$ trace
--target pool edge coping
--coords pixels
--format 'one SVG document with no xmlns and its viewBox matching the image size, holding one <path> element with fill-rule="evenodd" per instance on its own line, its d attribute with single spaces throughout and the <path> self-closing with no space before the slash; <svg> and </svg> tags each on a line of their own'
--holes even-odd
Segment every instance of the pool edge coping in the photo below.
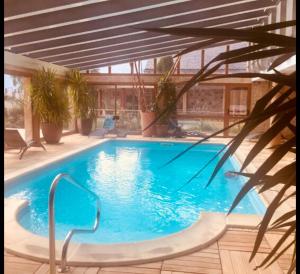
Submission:
<svg viewBox="0 0 300 274">
<path fill-rule="evenodd" d="M 108 244 L 104 244 L 70 243 L 68 255 L 68 265 L 73 266 L 115 266 L 148 263 L 180 256 L 203 249 L 217 240 L 226 232 L 227 228 L 231 228 L 236 227 L 248 229 L 256 227 L 260 220 L 259 216 L 255 215 L 234 214 L 227 216 L 223 213 L 206 212 L 202 212 L 200 218 L 192 226 L 171 235 L 155 239 L 132 243 Z M 7 252 L 29 259 L 45 263 L 49 262 L 48 252 L 49 238 L 37 235 L 23 228 L 18 221 L 18 216 L 22 209 L 29 203 L 25 200 L 14 198 L 5 198 L 5 219 L 4 228 L 5 234 L 4 243 L 4 247 Z M 56 258 L 59 264 L 63 240 L 56 240 Z"/>
<path fill-rule="evenodd" d="M 9 172 L 11 173 L 5 176 L 4 177 L 4 183 L 5 185 L 18 178 L 32 172 L 37 171 L 49 165 L 56 163 L 73 156 L 78 154 L 84 151 L 92 148 L 111 140 L 111 138 L 102 138 L 104 139 L 100 139 L 94 143 L 79 148 L 71 151 L 66 152 L 62 154 L 46 160 L 41 163 L 38 163 L 33 166 L 20 169 L 20 170 L 13 172 Z"/>
<path fill-rule="evenodd" d="M 84 151 L 92 148 L 109 141 L 116 140 L 127 141 L 131 141 L 160 142 L 164 142 L 187 143 L 192 143 L 196 140 L 187 139 L 183 140 L 173 139 L 158 138 L 148 137 L 143 137 L 139 139 L 137 138 L 123 138 L 115 137 L 103 138 L 89 137 L 95 139 L 99 139 L 95 143 L 89 144 L 79 148 L 62 154 L 46 160 L 41 163 L 38 163 L 33 166 L 27 167 L 14 172 L 10 172 L 8 175 L 4 176 L 4 184 L 7 184 L 16 179 L 31 172 L 37 171 L 47 166 L 58 162 L 80 153 Z M 207 144 L 224 144 L 224 142 L 216 142 L 209 140 L 204 143 Z"/>
</svg>

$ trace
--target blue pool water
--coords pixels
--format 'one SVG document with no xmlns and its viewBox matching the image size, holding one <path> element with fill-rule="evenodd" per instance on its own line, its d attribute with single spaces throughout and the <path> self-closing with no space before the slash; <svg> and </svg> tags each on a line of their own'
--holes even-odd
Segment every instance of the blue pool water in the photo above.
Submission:
<svg viewBox="0 0 300 274">
<path fill-rule="evenodd" d="M 166 167 L 161 168 L 162 165 L 190 145 L 186 143 L 172 143 L 129 141 L 112 140 L 63 160 L 31 174 L 23 176 L 7 186 L 5 190 L 5 197 L 17 197 L 29 200 L 29 206 L 22 211 L 19 217 L 21 225 L 34 233 L 44 236 L 48 236 L 48 193 L 51 182 L 58 173 L 68 173 L 79 182 L 97 194 L 101 198 L 102 212 L 100 226 L 95 234 L 76 235 L 73 240 L 78 242 L 101 243 L 132 242 L 162 237 L 177 232 L 190 226 L 197 220 L 202 211 L 219 212 L 227 212 L 236 195 L 244 183 L 242 177 L 227 178 L 223 175 L 226 171 L 239 169 L 238 164 L 234 159 L 229 159 L 218 173 L 209 187 L 205 186 L 217 160 L 207 167 L 200 176 L 177 192 L 177 190 L 223 147 L 223 145 L 202 144 L 194 148 Z M 56 211 L 56 239 L 63 239 L 69 230 L 75 228 L 89 228 L 94 222 L 96 209 L 94 198 L 87 195 L 80 190 L 64 181 L 57 186 L 55 205 Z M 241 201 L 234 213 L 253 214 L 263 214 L 266 209 L 254 190 Z"/>
</svg>

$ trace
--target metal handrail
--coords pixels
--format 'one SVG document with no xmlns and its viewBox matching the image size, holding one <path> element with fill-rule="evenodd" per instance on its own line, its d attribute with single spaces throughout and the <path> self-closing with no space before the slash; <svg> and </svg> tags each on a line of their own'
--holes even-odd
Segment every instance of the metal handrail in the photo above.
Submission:
<svg viewBox="0 0 300 274">
<path fill-rule="evenodd" d="M 58 272 L 65 272 L 69 269 L 66 266 L 66 260 L 67 252 L 70 241 L 72 237 L 75 233 L 91 233 L 95 232 L 99 225 L 100 217 L 100 199 L 96 194 L 75 181 L 70 175 L 65 173 L 61 173 L 56 176 L 51 185 L 49 195 L 49 204 L 48 202 L 49 210 L 49 256 L 50 274 L 56 274 L 56 267 L 55 263 L 56 259 L 55 252 L 55 228 L 54 205 L 54 200 L 56 188 L 61 179 L 64 178 L 69 182 L 84 191 L 90 194 L 96 198 L 97 204 L 97 208 L 96 219 L 94 225 L 92 229 L 74 229 L 68 232 L 63 244 L 61 261 L 61 265 Z"/>
</svg>

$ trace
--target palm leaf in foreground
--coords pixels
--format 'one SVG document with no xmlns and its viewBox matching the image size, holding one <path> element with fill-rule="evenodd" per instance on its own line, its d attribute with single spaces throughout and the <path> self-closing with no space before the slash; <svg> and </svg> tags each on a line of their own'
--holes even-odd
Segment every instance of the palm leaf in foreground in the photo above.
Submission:
<svg viewBox="0 0 300 274">
<path fill-rule="evenodd" d="M 267 32 L 295 25 L 296 21 L 282 22 L 249 29 L 239 30 L 235 29 L 231 30 L 216 28 L 174 28 L 152 29 L 147 30 L 183 36 L 204 38 L 208 39 L 192 46 L 179 53 L 179 55 L 224 41 L 233 40 L 251 42 L 255 44 L 244 48 L 223 53 L 214 58 L 189 80 L 180 91 L 173 106 L 177 103 L 181 96 L 197 83 L 215 79 L 228 78 L 244 78 L 259 77 L 277 84 L 260 99 L 256 103 L 252 111 L 248 117 L 210 135 L 196 142 L 191 146 L 171 159 L 167 164 L 169 164 L 197 145 L 227 130 L 236 124 L 244 123 L 242 130 L 232 140 L 224 152 L 209 180 L 208 185 L 227 159 L 238 149 L 249 134 L 265 121 L 275 116 L 271 126 L 259 139 L 255 146 L 250 150 L 242 166 L 241 171 L 247 167 L 283 129 L 289 129 L 291 135 L 283 144 L 279 144 L 258 168 L 255 173 L 240 172 L 241 176 L 247 176 L 248 180 L 235 199 L 228 213 L 230 213 L 249 191 L 258 186 L 261 193 L 276 187 L 279 191 L 275 197 L 268 206 L 259 228 L 253 251 L 250 260 L 252 260 L 258 251 L 265 233 L 275 229 L 284 229 L 285 232 L 279 241 L 258 267 L 267 266 L 276 261 L 287 249 L 295 244 L 295 239 L 290 241 L 288 236 L 294 236 L 296 232 L 295 221 L 295 209 L 280 215 L 280 208 L 284 202 L 295 199 L 296 193 L 293 189 L 295 185 L 296 171 L 295 162 L 287 164 L 274 173 L 273 169 L 289 152 L 295 153 L 295 126 L 293 122 L 296 116 L 296 101 L 295 97 L 296 83 L 295 71 L 288 75 L 278 72 L 277 67 L 295 54 L 295 38 Z M 272 56 L 277 57 L 270 66 L 268 73 L 257 72 L 239 73 L 217 76 L 212 75 L 221 65 L 245 61 L 261 59 Z M 295 247 L 288 274 L 295 270 L 296 253 Z M 189 183 L 200 174 L 205 167 L 213 160 L 211 159 L 206 165 L 202 166 L 199 170 L 187 183 Z M 165 109 L 158 117 L 164 114 Z M 148 126 L 152 125 L 155 121 Z"/>
</svg>

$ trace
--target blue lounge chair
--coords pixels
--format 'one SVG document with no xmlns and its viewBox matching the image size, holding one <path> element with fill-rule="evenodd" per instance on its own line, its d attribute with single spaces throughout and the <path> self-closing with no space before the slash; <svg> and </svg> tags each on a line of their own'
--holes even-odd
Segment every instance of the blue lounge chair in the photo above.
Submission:
<svg viewBox="0 0 300 274">
<path fill-rule="evenodd" d="M 127 132 L 121 130 L 116 128 L 116 122 L 114 118 L 113 120 L 113 116 L 106 116 L 103 123 L 103 127 L 95 130 L 88 136 L 93 136 L 103 138 L 105 137 L 105 135 L 110 133 L 112 134 L 116 134 L 118 138 L 119 137 L 125 137 L 127 136 Z"/>
</svg>

